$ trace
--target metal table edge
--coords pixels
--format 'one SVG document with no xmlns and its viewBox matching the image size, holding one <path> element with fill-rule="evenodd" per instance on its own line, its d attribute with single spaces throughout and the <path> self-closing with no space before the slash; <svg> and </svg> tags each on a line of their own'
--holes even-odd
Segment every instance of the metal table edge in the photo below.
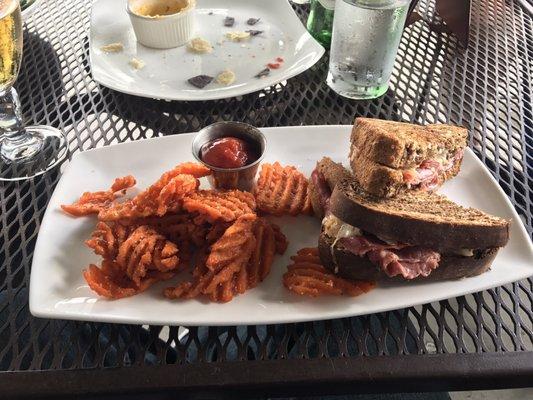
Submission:
<svg viewBox="0 0 533 400">
<path fill-rule="evenodd" d="M 32 398 L 47 396 L 74 396 L 116 394 L 144 394 L 178 393 L 182 396 L 197 396 L 250 395 L 277 396 L 364 393 L 417 392 L 494 389 L 526 387 L 531 385 L 533 374 L 533 352 L 454 354 L 408 355 L 384 357 L 380 356 L 307 359 L 299 359 L 162 365 L 158 366 L 137 366 L 99 369 L 0 372 L 0 384 L 3 398 L 23 397 Z"/>
</svg>

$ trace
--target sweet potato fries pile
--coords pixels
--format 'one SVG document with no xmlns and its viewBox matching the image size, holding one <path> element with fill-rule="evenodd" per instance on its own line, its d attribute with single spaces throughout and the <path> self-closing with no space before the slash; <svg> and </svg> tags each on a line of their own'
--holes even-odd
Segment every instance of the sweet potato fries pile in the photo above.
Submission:
<svg viewBox="0 0 533 400">
<path fill-rule="evenodd" d="M 163 174 L 155 183 L 135 196 L 118 201 L 137 181 L 131 176 L 116 179 L 111 188 L 106 191 L 84 193 L 75 204 L 61 206 L 64 211 L 74 216 L 97 215 L 98 221 L 96 228 L 85 244 L 103 259 L 100 266 L 92 264 L 84 271 L 84 276 L 92 290 L 102 296 L 115 299 L 134 295 L 145 290 L 156 282 L 170 278 L 194 265 L 191 279 L 166 289 L 163 293 L 169 298 L 191 298 L 203 296 L 213 301 L 226 302 L 263 281 L 269 273 L 276 254 L 283 254 L 287 247 L 287 241 L 278 226 L 257 215 L 257 206 L 254 194 L 235 190 L 225 191 L 199 190 L 199 179 L 209 174 L 210 170 L 197 163 L 184 163 Z"/>
</svg>

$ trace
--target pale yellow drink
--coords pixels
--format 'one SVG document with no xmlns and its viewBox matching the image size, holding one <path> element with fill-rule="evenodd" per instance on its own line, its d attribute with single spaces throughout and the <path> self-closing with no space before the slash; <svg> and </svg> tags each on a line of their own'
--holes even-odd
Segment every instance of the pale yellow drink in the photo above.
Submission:
<svg viewBox="0 0 533 400">
<path fill-rule="evenodd" d="M 11 87 L 15 80 L 19 69 L 22 52 L 22 27 L 20 6 L 18 0 L 0 0 L 0 93 Z"/>
</svg>

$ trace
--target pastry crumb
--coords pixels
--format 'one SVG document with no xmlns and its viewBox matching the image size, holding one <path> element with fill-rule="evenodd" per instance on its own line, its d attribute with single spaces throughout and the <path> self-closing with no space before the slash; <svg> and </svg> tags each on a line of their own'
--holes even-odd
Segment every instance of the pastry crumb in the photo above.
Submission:
<svg viewBox="0 0 533 400">
<path fill-rule="evenodd" d="M 237 42 L 250 38 L 250 34 L 249 32 L 237 31 L 226 32 L 225 36 L 230 40 Z"/>
<path fill-rule="evenodd" d="M 213 49 L 211 43 L 207 40 L 200 37 L 198 37 L 193 39 L 189 42 L 188 47 L 191 51 L 202 54 L 203 53 L 211 53 Z"/>
<path fill-rule="evenodd" d="M 234 72 L 228 69 L 227 69 L 217 75 L 216 79 L 217 83 L 227 86 L 231 84 L 235 81 L 236 77 Z"/>
<path fill-rule="evenodd" d="M 137 70 L 139 70 L 145 67 L 146 64 L 145 63 L 143 60 L 135 58 L 133 58 L 129 61 L 129 65 L 133 68 Z"/>
<path fill-rule="evenodd" d="M 119 42 L 114 42 L 116 43 L 111 43 L 100 47 L 100 50 L 107 53 L 115 53 L 120 52 L 124 50 L 124 46 L 123 43 Z"/>
</svg>

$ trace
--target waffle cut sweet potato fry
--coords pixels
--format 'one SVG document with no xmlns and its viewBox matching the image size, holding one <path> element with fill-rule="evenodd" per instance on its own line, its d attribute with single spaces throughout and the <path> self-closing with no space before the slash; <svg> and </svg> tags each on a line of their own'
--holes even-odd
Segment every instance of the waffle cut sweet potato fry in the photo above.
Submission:
<svg viewBox="0 0 533 400">
<path fill-rule="evenodd" d="M 376 286 L 373 282 L 361 281 L 351 281 L 340 278 L 335 275 L 322 266 L 319 256 L 317 248 L 304 248 L 298 251 L 296 255 L 291 257 L 293 263 L 287 267 L 288 271 L 283 276 L 283 284 L 289 290 L 299 295 L 315 297 L 326 295 L 338 295 L 357 296 L 367 292 Z"/>
<path fill-rule="evenodd" d="M 136 181 L 133 176 L 129 175 L 121 178 L 116 178 L 110 189 L 106 191 L 88 192 L 83 193 L 81 197 L 74 203 L 69 205 L 61 205 L 61 208 L 67 213 L 76 217 L 96 214 L 108 207 L 115 201 L 115 199 L 125 194 L 126 190 L 136 185 Z"/>
<path fill-rule="evenodd" d="M 229 226 L 218 240 L 212 245 L 210 250 L 204 248 L 197 257 L 196 263 L 193 273 L 193 281 L 185 282 L 173 288 L 167 288 L 164 293 L 166 297 L 173 299 L 178 298 L 193 298 L 205 294 L 211 301 L 222 302 L 230 301 L 239 291 L 236 284 L 237 278 L 242 271 L 246 269 L 256 245 L 256 239 L 254 235 L 257 219 L 256 214 L 245 214 L 237 219 L 233 224 Z"/>
<path fill-rule="evenodd" d="M 149 226 L 140 226 L 133 231 L 123 243 L 119 247 L 115 262 L 136 285 L 140 285 L 142 279 L 146 277 L 147 273 L 152 270 L 163 272 L 176 272 L 179 266 L 178 248 L 175 244 L 169 241 L 162 235 Z"/>
<path fill-rule="evenodd" d="M 152 216 L 162 216 L 169 212 L 176 212 L 181 211 L 182 201 L 185 196 L 196 191 L 199 185 L 198 179 L 192 175 L 188 174 L 179 174 L 167 180 L 162 178 L 157 182 L 146 190 L 128 201 L 121 203 L 115 203 L 109 207 L 104 209 L 99 212 L 98 216 L 100 220 L 109 221 L 113 221 L 121 219 L 131 219 Z"/>
<path fill-rule="evenodd" d="M 113 221 L 121 219 L 131 219 L 157 215 L 161 216 L 169 212 L 177 212 L 181 207 L 181 200 L 185 195 L 194 191 L 198 188 L 199 184 L 198 178 L 209 175 L 210 171 L 208 168 L 198 163 L 187 162 L 178 165 L 171 170 L 163 173 L 159 179 L 148 188 L 131 199 L 122 203 L 113 203 L 99 211 L 99 220 Z"/>
<path fill-rule="evenodd" d="M 169 272 L 151 271 L 137 284 L 130 280 L 124 273 L 120 266 L 112 261 L 104 259 L 101 267 L 91 264 L 87 269 L 83 271 L 83 275 L 90 288 L 99 295 L 111 299 L 118 299 L 135 295 L 144 291 L 158 281 L 170 279 L 174 274 Z"/>
<path fill-rule="evenodd" d="M 161 217 L 153 217 L 143 218 L 133 221 L 141 225 L 147 225 L 152 227 L 158 232 L 165 236 L 169 240 L 177 244 L 180 250 L 180 254 L 192 253 L 195 249 L 203 247 L 206 243 L 208 234 L 211 228 L 209 224 L 204 223 L 196 224 L 193 215 L 182 212 L 174 214 L 167 214 Z"/>
<path fill-rule="evenodd" d="M 254 233 L 256 241 L 255 247 L 247 267 L 240 272 L 237 276 L 236 283 L 237 293 L 244 293 L 245 290 L 256 287 L 259 283 L 263 281 L 270 272 L 276 251 L 276 245 L 275 232 L 272 225 L 265 218 L 260 218 L 255 227 Z"/>
<path fill-rule="evenodd" d="M 135 227 L 127 224 L 123 224 L 119 222 L 105 222 L 101 221 L 97 225 L 90 238 L 84 243 L 97 254 L 101 256 L 105 259 L 112 260 L 116 258 L 120 246 L 128 237 Z"/>
<path fill-rule="evenodd" d="M 256 208 L 256 203 L 254 197 L 251 193 L 237 190 L 224 191 L 200 190 L 185 197 L 183 201 L 183 208 L 189 212 L 194 213 L 198 213 L 201 218 L 210 223 L 222 222 L 231 222 L 236 220 L 241 216 L 247 214 L 254 213 Z"/>
<path fill-rule="evenodd" d="M 204 295 L 211 301 L 224 303 L 232 300 L 235 296 L 255 287 L 266 278 L 270 271 L 277 251 L 276 244 L 276 231 L 272 224 L 264 218 L 260 218 L 253 214 L 247 214 L 240 217 L 232 224 L 224 230 L 223 235 L 219 233 L 224 224 L 214 226 L 212 232 L 216 231 L 216 235 L 221 235 L 210 248 L 206 247 L 201 250 L 197 256 L 192 281 L 184 282 L 175 287 L 167 288 L 164 293 L 167 298 L 176 299 L 189 299 Z M 278 233 L 286 240 L 277 226 Z"/>
<path fill-rule="evenodd" d="M 256 198 L 258 209 L 268 214 L 279 216 L 284 215 L 310 214 L 312 210 L 310 200 L 308 182 L 307 178 L 293 166 L 282 166 L 277 162 L 272 164 L 264 163 L 260 172 L 254 192 Z"/>
<path fill-rule="evenodd" d="M 206 294 L 211 301 L 218 302 L 227 302 L 232 300 L 235 294 L 234 278 L 230 279 L 219 285 L 213 290 L 206 289 L 215 278 L 216 272 L 207 268 L 206 261 L 209 255 L 206 247 L 198 252 L 193 273 L 193 277 L 192 281 L 186 281 L 181 283 L 174 287 L 169 287 L 164 290 L 164 296 L 170 299 L 191 299 Z"/>
<path fill-rule="evenodd" d="M 91 287 L 95 286 L 96 282 L 100 282 L 100 290 L 104 287 L 110 287 L 128 288 L 127 293 L 131 292 L 142 288 L 149 278 L 154 278 L 158 276 L 168 276 L 156 274 L 160 273 L 173 275 L 180 268 L 177 246 L 149 226 L 139 226 L 123 225 L 118 222 L 99 222 L 96 229 L 86 244 L 104 259 L 100 271 L 96 265 L 91 265 L 84 275 Z M 108 292 L 105 296 L 112 297 Z"/>
<path fill-rule="evenodd" d="M 95 253 L 105 258 L 114 260 L 118 252 L 119 247 L 135 229 L 141 226 L 147 226 L 152 228 L 171 242 L 177 245 L 180 250 L 179 254 L 180 262 L 185 263 L 190 260 L 195 249 L 202 247 L 206 242 L 206 237 L 209 231 L 209 227 L 205 225 L 198 225 L 194 223 L 191 214 L 180 213 L 176 214 L 168 214 L 162 217 L 150 217 L 134 219 L 126 219 L 114 221 L 99 221 L 90 238 L 86 242 L 87 246 L 93 249 Z"/>
<path fill-rule="evenodd" d="M 186 281 L 181 283 L 174 287 L 169 287 L 164 290 L 165 297 L 172 299 L 190 299 L 195 298 L 201 295 L 203 290 L 209 281 L 214 276 L 214 272 L 208 269 L 205 264 L 209 254 L 208 249 L 204 247 L 196 255 L 195 265 L 192 273 L 193 277 L 192 281 Z"/>
<path fill-rule="evenodd" d="M 185 193 L 190 186 L 186 185 L 192 183 L 191 177 L 197 179 L 208 175 L 211 173 L 209 169 L 201 164 L 190 162 L 186 162 L 178 165 L 172 169 L 162 174 L 160 178 L 148 188 L 136 196 L 133 200 L 133 204 L 140 208 L 148 208 L 157 209 L 174 194 L 178 191 L 180 195 Z M 179 183 L 182 182 L 187 187 L 180 189 Z M 178 177 L 183 175 L 190 177 L 188 179 Z M 198 187 L 198 182 L 196 181 L 194 190 Z M 163 215 L 160 211 L 157 215 Z"/>
<path fill-rule="evenodd" d="M 256 245 L 255 230 L 258 220 L 256 214 L 245 214 L 237 219 L 212 246 L 210 253 L 206 260 L 206 266 L 208 270 L 216 273 L 203 290 L 202 293 L 208 295 L 212 301 L 216 301 L 225 302 L 231 300 L 235 294 L 244 292 L 246 288 L 241 291 L 235 287 L 236 277 L 245 272 Z"/>
<path fill-rule="evenodd" d="M 248 243 L 254 239 L 254 230 L 257 220 L 257 216 L 254 214 L 245 214 L 237 219 L 212 246 L 209 256 L 206 261 L 206 266 L 213 271 L 218 270 L 222 267 L 229 264 L 240 256 L 240 252 L 246 245 Z"/>
</svg>

